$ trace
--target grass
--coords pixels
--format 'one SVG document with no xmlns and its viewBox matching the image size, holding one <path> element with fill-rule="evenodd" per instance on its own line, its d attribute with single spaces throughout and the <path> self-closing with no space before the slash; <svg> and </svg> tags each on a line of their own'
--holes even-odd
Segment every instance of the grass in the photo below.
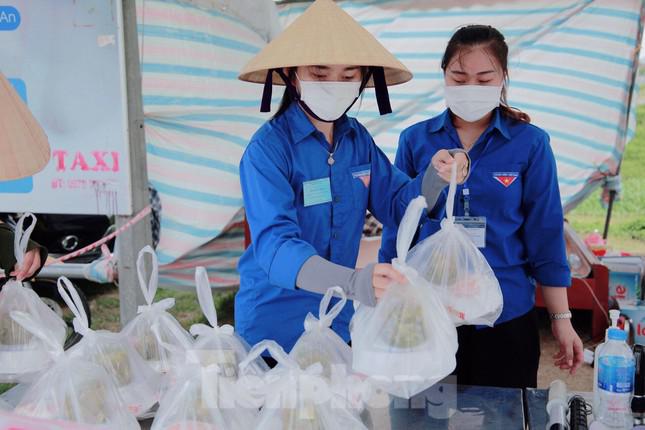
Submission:
<svg viewBox="0 0 645 430">
<path fill-rule="evenodd" d="M 613 208 L 608 237 L 608 244 L 614 249 L 638 254 L 645 255 L 645 105 L 638 106 L 636 136 L 627 146 L 621 167 L 622 187 L 622 197 L 616 201 Z M 575 230 L 583 236 L 597 229 L 602 234 L 607 210 L 600 205 L 600 188 L 577 207 L 566 215 Z"/>
<path fill-rule="evenodd" d="M 116 286 L 100 286 L 100 291 L 90 291 L 84 289 L 90 301 L 92 328 L 114 331 L 120 331 L 120 316 L 118 290 Z M 207 322 L 201 311 L 195 292 L 178 291 L 166 289 L 159 289 L 155 297 L 156 301 L 171 297 L 175 299 L 175 306 L 168 311 L 180 322 L 184 328 L 188 329 L 194 324 Z M 233 312 L 234 292 L 217 292 L 215 289 L 213 295 L 219 324 L 233 324 L 234 317 Z M 66 313 L 65 317 L 69 320 L 72 316 Z"/>
</svg>

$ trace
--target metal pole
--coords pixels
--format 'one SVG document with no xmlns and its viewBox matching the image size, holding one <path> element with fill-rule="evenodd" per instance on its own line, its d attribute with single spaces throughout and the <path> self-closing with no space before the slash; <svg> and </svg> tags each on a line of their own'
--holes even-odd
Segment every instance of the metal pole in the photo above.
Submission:
<svg viewBox="0 0 645 430">
<path fill-rule="evenodd" d="M 625 147 L 627 144 L 626 137 L 631 113 L 632 101 L 634 91 L 634 87 L 636 83 L 639 65 L 641 48 L 644 29 L 645 13 L 645 1 L 641 1 L 641 5 L 639 22 L 639 26 L 637 34 L 637 45 L 633 54 L 632 63 L 632 78 L 627 100 L 627 110 L 624 123 L 624 131 Z M 603 240 L 608 238 L 609 229 L 614 202 L 617 194 L 615 190 L 609 190 L 609 199 L 603 234 Z M 623 153 L 618 164 L 617 170 L 615 175 L 619 175 L 622 162 Z"/>
<path fill-rule="evenodd" d="M 120 0 L 122 5 L 123 23 L 123 36 L 127 98 L 127 104 L 130 163 L 130 169 L 132 200 L 134 215 L 149 204 L 148 184 L 141 79 L 135 0 Z M 118 264 L 120 315 L 121 324 L 124 325 L 136 315 L 138 305 L 143 304 L 144 299 L 140 290 L 136 270 L 136 262 L 138 251 L 146 245 L 152 243 L 150 221 L 147 216 L 121 235 L 117 240 L 118 248 Z M 117 216 L 117 228 L 128 222 L 132 216 Z"/>
<path fill-rule="evenodd" d="M 603 239 L 605 240 L 608 238 L 609 228 L 614 203 L 616 195 L 617 194 L 615 190 L 610 190 L 609 193 L 609 198 L 604 228 L 603 233 Z"/>
</svg>

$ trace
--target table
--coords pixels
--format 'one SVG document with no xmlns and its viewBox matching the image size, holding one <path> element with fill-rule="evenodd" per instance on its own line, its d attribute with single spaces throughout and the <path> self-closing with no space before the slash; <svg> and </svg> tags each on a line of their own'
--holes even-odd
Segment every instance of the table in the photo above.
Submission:
<svg viewBox="0 0 645 430">
<path fill-rule="evenodd" d="M 462 429 L 477 430 L 525 430 L 522 390 L 501 388 L 470 386 L 462 386 L 446 383 L 439 383 L 419 396 L 410 400 L 390 397 L 381 405 L 369 408 L 363 415 L 364 420 L 370 430 Z M 147 420 L 142 423 L 142 429 L 149 429 L 152 420 Z"/>
<path fill-rule="evenodd" d="M 538 429 L 542 430 L 545 429 L 548 422 L 548 416 L 546 410 L 546 406 L 548 399 L 548 390 L 540 389 L 534 389 L 530 388 L 525 390 L 525 398 L 527 409 L 527 421 L 529 430 L 534 429 Z"/>
<path fill-rule="evenodd" d="M 416 396 L 411 400 L 394 398 L 388 409 L 387 418 L 383 416 L 378 420 L 372 420 L 368 427 L 375 430 L 388 430 L 445 429 L 496 430 L 500 429 L 511 430 L 523 430 L 525 426 L 522 390 L 515 389 L 457 385 L 448 383 L 439 383 L 420 395 Z M 371 410 L 373 419 L 375 411 Z"/>
</svg>

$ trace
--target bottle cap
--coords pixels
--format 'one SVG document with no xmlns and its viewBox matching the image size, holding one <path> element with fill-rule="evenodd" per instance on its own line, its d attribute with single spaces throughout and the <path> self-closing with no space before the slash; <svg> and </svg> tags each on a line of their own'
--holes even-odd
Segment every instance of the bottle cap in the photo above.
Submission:
<svg viewBox="0 0 645 430">
<path fill-rule="evenodd" d="M 616 327 L 617 325 L 618 320 L 620 316 L 620 310 L 616 309 L 613 309 L 609 311 L 609 313 L 611 321 L 611 327 Z"/>
</svg>

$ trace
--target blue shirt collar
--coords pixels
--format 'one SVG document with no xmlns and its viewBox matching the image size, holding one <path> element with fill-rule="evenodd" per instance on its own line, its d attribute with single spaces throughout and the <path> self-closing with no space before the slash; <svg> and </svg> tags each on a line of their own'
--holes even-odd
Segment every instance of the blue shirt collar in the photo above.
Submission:
<svg viewBox="0 0 645 430">
<path fill-rule="evenodd" d="M 292 102 L 283 115 L 290 133 L 293 143 L 296 144 L 300 142 L 317 131 L 315 127 L 300 107 L 297 102 Z M 347 133 L 356 131 L 356 126 L 355 121 L 350 120 L 346 115 L 344 115 L 334 122 L 334 136 L 337 140 Z"/>
<path fill-rule="evenodd" d="M 431 133 L 435 133 L 443 129 L 448 130 L 454 129 L 451 118 L 449 109 L 447 109 L 438 116 L 432 119 L 428 124 L 428 128 Z M 510 141 L 510 136 L 507 125 L 508 120 L 501 112 L 500 108 L 496 108 L 493 113 L 493 116 L 490 124 L 486 132 L 487 132 L 493 129 L 497 129 L 503 137 Z"/>
</svg>

